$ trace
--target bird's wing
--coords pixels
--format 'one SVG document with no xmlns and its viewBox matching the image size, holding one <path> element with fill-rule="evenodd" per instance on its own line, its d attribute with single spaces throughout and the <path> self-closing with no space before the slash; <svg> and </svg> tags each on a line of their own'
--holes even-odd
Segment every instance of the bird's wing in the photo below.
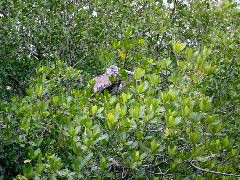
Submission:
<svg viewBox="0 0 240 180">
<path fill-rule="evenodd" d="M 112 94 L 116 94 L 114 95 L 121 93 L 124 89 L 126 85 L 126 82 L 121 80 L 117 81 L 113 83 L 112 84 L 111 86 L 107 87 L 107 88 L 111 95 Z"/>
<path fill-rule="evenodd" d="M 109 75 L 102 75 L 98 76 L 94 78 L 95 82 L 93 89 L 94 87 L 94 93 L 98 93 L 102 91 L 108 87 L 112 85 L 112 83 L 109 79 Z"/>
</svg>

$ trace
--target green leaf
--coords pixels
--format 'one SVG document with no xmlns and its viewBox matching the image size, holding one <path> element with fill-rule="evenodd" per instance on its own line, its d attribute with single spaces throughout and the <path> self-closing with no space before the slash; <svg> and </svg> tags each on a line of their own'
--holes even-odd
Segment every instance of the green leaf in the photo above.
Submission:
<svg viewBox="0 0 240 180">
<path fill-rule="evenodd" d="M 151 144 L 151 150 L 152 152 L 156 151 L 159 146 L 159 144 L 155 141 L 157 140 L 152 140 L 150 144 Z"/>
<path fill-rule="evenodd" d="M 137 161 L 139 160 L 140 156 L 140 152 L 138 151 L 137 150 L 134 154 L 134 160 Z"/>
<path fill-rule="evenodd" d="M 160 62 L 162 67 L 164 68 L 168 68 L 172 61 L 171 62 L 170 58 L 165 58 Z"/>
<path fill-rule="evenodd" d="M 178 53 L 182 51 L 186 46 L 186 43 L 177 42 L 173 42 L 172 47 L 173 45 L 173 50 Z"/>
<path fill-rule="evenodd" d="M 34 159 L 38 157 L 41 153 L 41 149 L 39 147 L 38 149 L 34 151 L 34 158 L 33 156 Z"/>
<path fill-rule="evenodd" d="M 183 116 L 188 116 L 188 115 L 191 111 L 189 107 L 187 106 L 185 106 L 183 112 Z"/>
<path fill-rule="evenodd" d="M 174 157 L 176 155 L 177 151 L 177 146 L 172 146 L 174 147 L 168 146 L 168 153 L 170 157 Z"/>
<path fill-rule="evenodd" d="M 168 128 L 178 125 L 180 123 L 182 119 L 183 118 L 179 117 L 174 118 L 173 116 L 169 116 L 167 119 L 166 124 Z"/>
<path fill-rule="evenodd" d="M 193 132 L 192 134 L 191 132 L 190 139 L 192 143 L 196 143 L 197 139 L 198 141 L 199 136 L 199 132 Z"/>
<path fill-rule="evenodd" d="M 85 156 L 83 160 L 84 161 L 81 161 L 79 165 L 79 169 L 83 169 L 89 162 L 92 158 L 93 157 L 93 153 L 87 153 L 89 154 Z"/>
<path fill-rule="evenodd" d="M 107 115 L 107 119 L 112 123 L 114 122 L 115 118 L 113 114 L 112 113 L 108 113 Z"/>
<path fill-rule="evenodd" d="M 28 177 L 32 177 L 31 176 L 33 172 L 33 170 L 32 166 L 28 165 L 24 165 L 23 168 L 23 172 L 24 176 Z"/>
<path fill-rule="evenodd" d="M 138 40 L 138 44 L 142 46 L 144 45 L 144 39 L 143 38 L 139 38 Z"/>
<path fill-rule="evenodd" d="M 121 97 L 122 98 L 124 105 L 126 103 L 128 99 L 127 94 L 123 93 L 122 92 Z"/>
<path fill-rule="evenodd" d="M 190 59 L 192 57 L 193 53 L 194 52 L 192 48 L 187 48 L 186 51 L 187 58 Z"/>
<path fill-rule="evenodd" d="M 149 86 L 149 85 L 148 81 L 143 81 L 145 82 L 141 82 L 137 87 L 137 92 L 140 94 L 147 90 Z"/>
<path fill-rule="evenodd" d="M 141 79 L 142 75 L 143 77 L 145 73 L 145 70 L 141 68 L 136 68 L 134 71 L 134 78 L 137 80 Z"/>
<path fill-rule="evenodd" d="M 93 114 L 96 114 L 98 108 L 95 104 L 94 107 L 93 105 L 91 110 Z"/>
<path fill-rule="evenodd" d="M 182 119 L 181 117 L 176 117 L 175 120 L 175 125 L 179 125 L 177 124 L 181 123 Z"/>
</svg>

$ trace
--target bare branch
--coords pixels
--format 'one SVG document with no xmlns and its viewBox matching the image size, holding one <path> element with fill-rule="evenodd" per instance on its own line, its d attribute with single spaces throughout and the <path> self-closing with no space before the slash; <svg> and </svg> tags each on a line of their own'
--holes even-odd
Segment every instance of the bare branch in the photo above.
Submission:
<svg viewBox="0 0 240 180">
<path fill-rule="evenodd" d="M 230 176 L 240 177 L 240 174 L 231 174 L 223 172 L 213 171 L 208 169 L 204 169 L 196 165 L 195 165 L 193 160 L 190 161 L 191 166 L 200 171 L 202 171 L 207 173 L 218 174 L 216 175 Z"/>
</svg>

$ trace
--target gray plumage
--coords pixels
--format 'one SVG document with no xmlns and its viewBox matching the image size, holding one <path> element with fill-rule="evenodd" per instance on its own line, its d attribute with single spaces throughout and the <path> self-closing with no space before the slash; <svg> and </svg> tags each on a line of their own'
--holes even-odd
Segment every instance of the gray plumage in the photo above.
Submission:
<svg viewBox="0 0 240 180">
<path fill-rule="evenodd" d="M 100 93 L 106 89 L 112 94 L 117 94 L 122 91 L 125 86 L 126 86 L 126 82 L 121 80 L 117 80 L 113 82 L 111 82 L 110 78 L 112 75 L 115 79 L 119 72 L 119 68 L 117 66 L 113 66 L 113 65 L 106 69 L 105 73 L 94 78 L 95 83 L 93 89 L 94 89 L 94 93 Z M 133 73 L 129 71 L 125 71 L 129 74 L 131 74 Z"/>
</svg>

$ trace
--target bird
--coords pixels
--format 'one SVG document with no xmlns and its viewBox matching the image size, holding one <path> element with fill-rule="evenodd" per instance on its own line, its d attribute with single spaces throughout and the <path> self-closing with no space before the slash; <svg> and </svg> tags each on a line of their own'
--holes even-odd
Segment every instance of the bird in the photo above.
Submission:
<svg viewBox="0 0 240 180">
<path fill-rule="evenodd" d="M 121 92 L 124 88 L 126 86 L 126 82 L 122 80 L 116 80 L 117 75 L 121 74 L 120 73 L 118 66 L 112 65 L 106 69 L 104 74 L 97 76 L 93 79 L 95 83 L 94 84 L 93 88 L 94 92 L 94 94 L 103 92 L 106 88 L 110 94 L 117 94 Z M 132 75 L 134 73 L 132 72 L 127 70 L 123 70 L 126 71 L 128 75 Z M 112 76 L 114 80 L 112 82 L 111 78 Z"/>
</svg>

